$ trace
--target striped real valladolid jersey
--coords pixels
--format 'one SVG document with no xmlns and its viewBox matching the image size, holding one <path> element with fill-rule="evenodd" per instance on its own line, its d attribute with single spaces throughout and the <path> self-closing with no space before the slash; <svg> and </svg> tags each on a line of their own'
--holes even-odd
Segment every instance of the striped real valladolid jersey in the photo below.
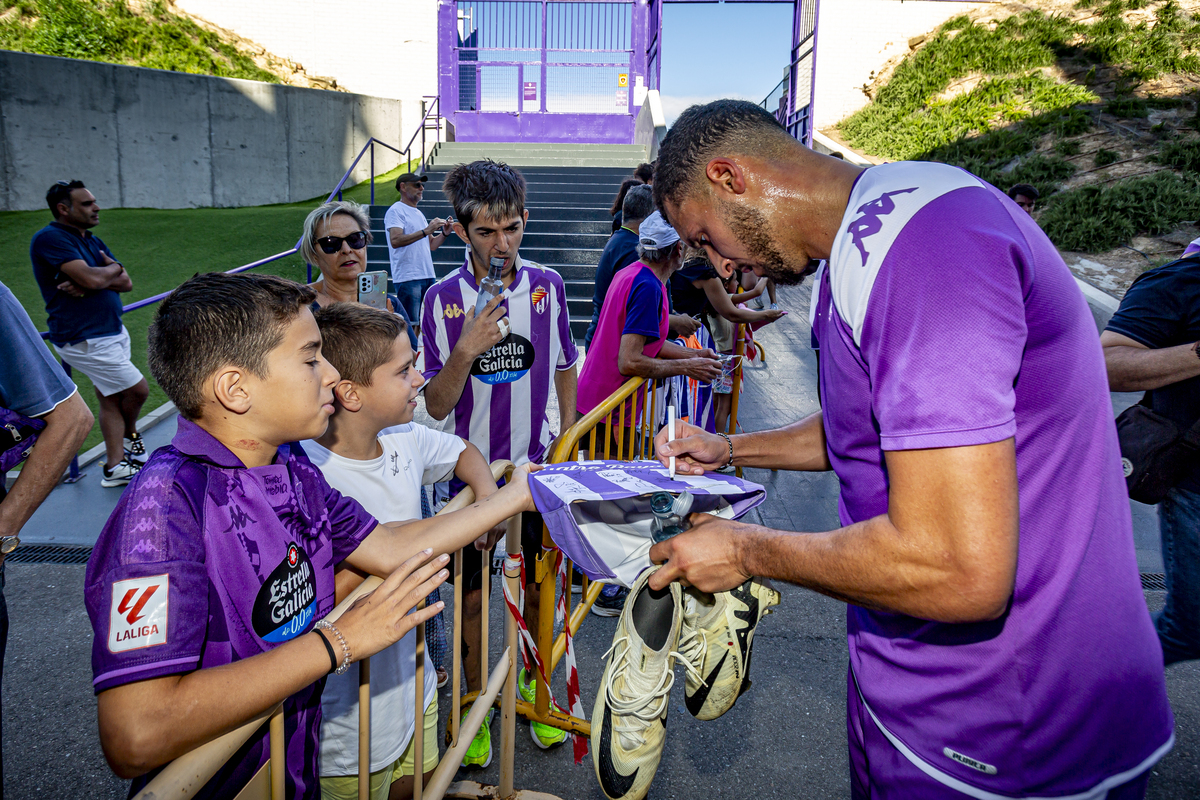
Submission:
<svg viewBox="0 0 1200 800">
<path fill-rule="evenodd" d="M 515 277 L 503 296 L 511 331 L 508 336 L 474 361 L 460 400 L 439 427 L 470 441 L 479 448 L 486 460 L 509 459 L 518 464 L 541 461 L 552 438 L 547 411 L 548 398 L 556 370 L 574 369 L 578 354 L 570 329 L 564 282 L 553 269 L 517 257 Z M 467 311 L 475 306 L 479 286 L 467 261 L 459 269 L 438 281 L 426 293 L 422 306 L 423 374 L 429 380 L 440 371 L 461 336 Z"/>
</svg>

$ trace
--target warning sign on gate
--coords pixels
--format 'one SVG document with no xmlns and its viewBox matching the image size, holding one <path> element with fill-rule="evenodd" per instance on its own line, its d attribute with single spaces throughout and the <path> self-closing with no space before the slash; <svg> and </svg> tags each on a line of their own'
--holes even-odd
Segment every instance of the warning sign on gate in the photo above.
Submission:
<svg viewBox="0 0 1200 800">
<path fill-rule="evenodd" d="M 628 87 L 628 73 L 619 73 L 617 84 L 618 88 L 624 88 Z"/>
<path fill-rule="evenodd" d="M 617 107 L 624 108 L 628 106 L 629 98 L 629 89 L 617 89 L 615 98 Z"/>
<path fill-rule="evenodd" d="M 523 100 L 527 101 L 532 100 L 536 101 L 538 99 L 537 92 L 537 82 L 523 82 Z"/>
</svg>

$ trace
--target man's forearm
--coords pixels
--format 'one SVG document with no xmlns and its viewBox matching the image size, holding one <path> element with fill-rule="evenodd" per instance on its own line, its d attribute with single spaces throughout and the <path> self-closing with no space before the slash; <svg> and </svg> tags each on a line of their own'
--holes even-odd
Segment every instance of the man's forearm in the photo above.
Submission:
<svg viewBox="0 0 1200 800">
<path fill-rule="evenodd" d="M 410 233 L 404 233 L 394 234 L 389 231 L 389 240 L 393 248 L 397 248 L 404 247 L 419 241 L 427 237 L 429 233 L 423 229 Z"/>
<path fill-rule="evenodd" d="M 828 456 L 821 412 L 817 412 L 803 419 L 780 428 L 731 436 L 734 447 L 734 464 L 743 467 L 805 471 L 828 471 L 831 467 Z"/>
<path fill-rule="evenodd" d="M 649 379 L 655 379 L 678 376 L 685 373 L 688 363 L 686 359 L 651 358 L 640 353 L 627 357 L 623 355 L 620 360 L 619 370 L 622 375 L 628 377 L 641 377 Z"/>
<path fill-rule="evenodd" d="M 1197 351 L 1198 342 L 1169 348 L 1153 349 L 1131 346 L 1114 345 L 1105 347 L 1104 353 L 1111 391 L 1142 391 L 1156 389 L 1200 375 L 1200 355 Z"/>
<path fill-rule="evenodd" d="M 560 420 L 559 425 L 559 435 L 565 432 L 576 421 L 577 395 L 577 374 L 575 366 L 562 370 L 557 370 L 555 376 L 555 386 L 558 403 Z"/>
<path fill-rule="evenodd" d="M 55 486 L 93 425 L 93 416 L 77 391 L 43 417 L 47 424 L 25 462 L 18 477 L 11 490 L 0 505 L 0 535 L 16 535 Z"/>
</svg>

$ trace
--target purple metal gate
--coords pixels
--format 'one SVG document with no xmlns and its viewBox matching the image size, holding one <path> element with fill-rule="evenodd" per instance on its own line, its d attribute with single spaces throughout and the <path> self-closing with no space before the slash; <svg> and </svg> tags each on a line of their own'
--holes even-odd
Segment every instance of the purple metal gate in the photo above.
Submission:
<svg viewBox="0 0 1200 800">
<path fill-rule="evenodd" d="M 648 84 L 658 86 L 657 60 L 651 78 L 647 67 L 648 29 L 652 15 L 662 18 L 658 0 L 652 0 L 652 6 L 633 0 L 445 0 L 439 10 L 439 88 L 443 115 L 453 124 L 458 141 L 506 141 L 631 143 L 635 119 Z"/>
</svg>

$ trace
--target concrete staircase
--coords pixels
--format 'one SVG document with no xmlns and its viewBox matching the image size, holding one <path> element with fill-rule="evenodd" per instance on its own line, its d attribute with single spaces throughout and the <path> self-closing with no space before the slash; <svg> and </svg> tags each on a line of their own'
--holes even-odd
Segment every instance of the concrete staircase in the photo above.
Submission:
<svg viewBox="0 0 1200 800">
<path fill-rule="evenodd" d="M 555 270 L 564 278 L 573 334 L 580 343 L 590 320 L 595 268 L 611 232 L 610 206 L 621 182 L 639 161 L 633 158 L 627 166 L 522 166 L 521 170 L 527 181 L 527 206 L 529 221 L 520 249 L 521 256 Z M 448 168 L 444 162 L 431 168 L 425 196 L 419 208 L 429 219 L 452 216 L 453 212 L 441 191 L 441 185 Z M 386 232 L 383 228 L 383 217 L 388 207 L 380 205 L 371 208 L 374 242 L 368 249 L 368 269 L 387 271 L 389 267 Z M 433 255 L 436 274 L 439 278 L 460 267 L 465 259 L 465 247 L 453 234 Z M 506 160 L 501 153 L 490 151 L 482 154 L 501 160 Z"/>
<path fill-rule="evenodd" d="M 645 146 L 629 144 L 560 144 L 517 142 L 499 143 L 445 142 L 436 145 L 432 158 L 432 170 L 444 170 L 457 164 L 488 158 L 520 167 L 608 167 L 625 169 L 630 173 L 638 164 L 648 160 Z"/>
</svg>

